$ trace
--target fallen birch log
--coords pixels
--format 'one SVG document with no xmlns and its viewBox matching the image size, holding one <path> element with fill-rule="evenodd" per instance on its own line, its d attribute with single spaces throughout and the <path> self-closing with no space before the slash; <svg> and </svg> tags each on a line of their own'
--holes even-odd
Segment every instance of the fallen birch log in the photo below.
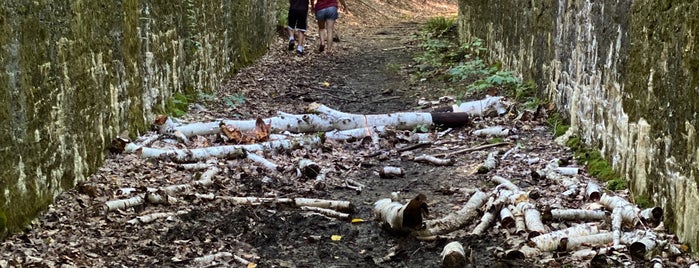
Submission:
<svg viewBox="0 0 699 268">
<path fill-rule="evenodd" d="M 323 138 L 318 136 L 307 136 L 289 140 L 278 140 L 246 145 L 236 145 L 220 146 L 192 149 L 160 149 L 144 147 L 140 147 L 132 143 L 127 144 L 124 152 L 128 153 L 135 152 L 142 158 L 154 158 L 176 162 L 197 162 L 205 160 L 212 157 L 229 159 L 244 158 L 247 151 L 273 151 L 289 149 L 296 149 L 306 147 L 317 147 L 323 144 Z"/>
<path fill-rule="evenodd" d="M 510 103 L 507 103 L 503 97 L 497 96 L 493 97 L 489 96 L 484 99 L 466 102 L 460 103 L 462 104 L 452 106 L 452 112 L 464 112 L 474 116 L 485 116 L 489 114 L 500 115 L 505 114 L 511 105 Z"/>
<path fill-rule="evenodd" d="M 283 171 L 284 168 L 272 162 L 261 156 L 251 152 L 246 152 L 246 158 L 251 161 L 259 164 L 263 167 L 270 171 L 279 172 Z"/>
<path fill-rule="evenodd" d="M 165 212 L 153 213 L 137 217 L 131 220 L 130 220 L 126 222 L 130 224 L 145 223 L 149 223 L 162 218 L 168 218 L 177 215 L 182 215 L 187 213 L 190 211 L 179 211 L 175 212 Z"/>
<path fill-rule="evenodd" d="M 476 191 L 470 198 L 466 204 L 458 211 L 439 219 L 426 221 L 426 228 L 415 233 L 418 236 L 429 236 L 442 235 L 456 230 L 466 225 L 474 218 L 478 216 L 478 209 L 488 200 L 488 195 L 480 191 Z"/>
<path fill-rule="evenodd" d="M 462 268 L 471 263 L 471 249 L 465 250 L 462 244 L 458 242 L 454 241 L 447 244 L 443 249 L 441 253 L 442 261 L 442 268 Z"/>
<path fill-rule="evenodd" d="M 491 180 L 499 185 L 501 185 L 506 188 L 513 191 L 519 190 L 519 187 L 517 186 L 509 180 L 503 177 L 496 175 L 492 177 L 491 176 Z"/>
<path fill-rule="evenodd" d="M 482 174 L 483 173 L 487 173 L 487 172 L 496 168 L 498 164 L 498 161 L 496 157 L 498 153 L 497 151 L 494 151 L 489 153 L 487 158 L 481 166 L 479 166 L 477 172 Z"/>
<path fill-rule="evenodd" d="M 373 211 L 376 219 L 380 222 L 388 226 L 391 230 L 400 231 L 413 231 L 422 229 L 424 224 L 423 219 L 428 213 L 426 202 L 426 195 L 420 194 L 405 204 L 397 202 L 390 198 L 381 199 L 375 202 Z"/>
<path fill-rule="evenodd" d="M 643 221 L 647 223 L 658 224 L 662 221 L 663 211 L 663 209 L 659 207 L 650 207 L 652 208 L 647 208 L 640 211 L 639 215 Z"/>
<path fill-rule="evenodd" d="M 535 237 L 547 232 L 546 229 L 541 220 L 541 216 L 539 212 L 534 205 L 528 202 L 521 202 L 515 206 L 523 213 L 527 230 L 529 231 L 529 238 Z"/>
<path fill-rule="evenodd" d="M 575 259 L 579 259 L 584 260 L 591 259 L 598 255 L 608 255 L 616 251 L 622 251 L 626 249 L 626 247 L 622 245 L 623 246 L 613 247 L 614 246 L 608 247 L 603 247 L 598 249 L 594 248 L 587 248 L 578 250 L 570 254 Z"/>
<path fill-rule="evenodd" d="M 595 247 L 613 242 L 613 232 L 605 232 L 603 233 L 599 233 L 587 235 L 585 236 L 569 237 L 562 247 L 564 249 L 567 251 L 575 250 L 579 248 L 584 245 L 589 245 L 587 246 Z"/>
<path fill-rule="evenodd" d="M 505 257 L 506 259 L 515 260 L 521 260 L 541 255 L 541 251 L 536 248 L 525 245 L 518 249 L 512 249 L 505 252 Z"/>
<path fill-rule="evenodd" d="M 124 199 L 112 200 L 105 202 L 105 211 L 112 211 L 120 209 L 124 209 L 144 204 L 147 202 L 151 204 L 167 204 L 176 202 L 175 198 L 163 193 L 162 195 L 159 191 L 150 191 L 130 198 Z"/>
<path fill-rule="evenodd" d="M 624 223 L 631 227 L 635 226 L 640 220 L 639 215 L 640 210 L 627 200 L 621 197 L 617 196 L 612 196 L 607 194 L 603 194 L 599 202 L 601 204 L 608 210 L 613 212 L 616 208 L 624 208 L 619 210 Z"/>
<path fill-rule="evenodd" d="M 599 232 L 598 225 L 593 223 L 588 223 L 584 224 L 581 224 L 564 229 L 537 236 L 530 239 L 536 246 L 539 250 L 544 251 L 551 251 L 556 250 L 559 246 L 560 240 L 565 237 L 569 239 L 576 237 L 580 237 L 598 233 Z"/>
<path fill-rule="evenodd" d="M 277 133 L 288 131 L 298 133 L 323 132 L 338 130 L 356 129 L 373 126 L 382 126 L 395 127 L 399 129 L 412 129 L 420 125 L 441 125 L 450 126 L 454 125 L 461 126 L 470 123 L 470 113 L 437 113 L 403 112 L 387 114 L 365 115 L 340 112 L 318 103 L 309 104 L 307 111 L 318 114 L 304 114 L 298 115 L 279 112 L 277 116 L 263 119 L 264 123 L 270 126 L 270 132 Z M 202 122 L 180 125 L 168 119 L 159 126 L 159 133 L 168 134 L 179 132 L 188 137 L 199 135 L 206 135 L 217 134 L 221 132 L 219 125 L 224 124 L 243 132 L 254 130 L 257 120 L 221 120 L 209 122 Z"/>
<path fill-rule="evenodd" d="M 313 161 L 309 159 L 304 158 L 299 160 L 297 166 L 303 176 L 310 179 L 316 179 L 320 173 L 321 172 L 321 168 L 318 164 Z"/>
<path fill-rule="evenodd" d="M 160 188 L 159 190 L 163 192 L 168 195 L 174 195 L 181 192 L 188 190 L 194 187 L 204 187 L 213 185 L 213 177 L 219 173 L 222 170 L 216 167 L 211 167 L 200 176 L 199 180 L 186 184 L 173 185 Z M 152 192 L 158 190 L 148 190 Z"/>
<path fill-rule="evenodd" d="M 380 136 L 387 136 L 387 130 L 385 126 L 370 126 L 372 127 L 350 129 L 344 130 L 334 130 L 325 132 L 326 139 L 338 141 L 347 141 L 358 140 L 362 139 L 366 137 L 371 137 L 377 134 Z"/>
<path fill-rule="evenodd" d="M 412 160 L 419 162 L 428 162 L 438 166 L 448 166 L 453 165 L 454 162 L 453 159 L 446 159 L 438 158 L 430 155 L 426 155 L 424 154 L 413 158 L 415 159 Z"/>
<path fill-rule="evenodd" d="M 316 207 L 336 210 L 343 212 L 351 212 L 354 208 L 350 201 L 329 200 L 305 198 L 273 198 L 251 197 L 240 197 L 218 196 L 214 196 L 213 198 L 209 198 L 209 196 L 201 196 L 202 198 L 209 199 L 219 199 L 229 201 L 241 205 L 256 205 L 279 204 L 288 205 L 294 207 L 301 207 L 305 206 L 310 207 Z"/>
<path fill-rule="evenodd" d="M 499 213 L 500 223 L 504 228 L 508 228 L 516 226 L 515 225 L 515 217 L 511 211 L 508 207 L 503 207 L 500 211 Z"/>
<path fill-rule="evenodd" d="M 607 213 L 604 211 L 599 211 L 580 209 L 552 209 L 548 210 L 544 210 L 543 215 L 544 219 L 550 219 L 566 221 L 598 221 L 607 218 Z"/>
<path fill-rule="evenodd" d="M 601 192 L 599 187 L 600 186 L 595 183 L 591 181 L 589 181 L 586 186 L 586 199 L 590 201 L 598 201 L 601 197 Z"/>
<path fill-rule="evenodd" d="M 510 130 L 505 128 L 502 126 L 492 126 L 494 127 L 489 127 L 481 129 L 476 130 L 472 132 L 472 135 L 477 136 L 489 136 L 502 137 L 507 136 L 510 134 Z"/>
<path fill-rule="evenodd" d="M 480 235 L 489 227 L 496 217 L 494 216 L 496 215 L 492 210 L 496 208 L 494 206 L 490 209 L 486 210 L 480 220 L 479 224 L 474 227 L 470 234 L 473 235 Z"/>
<path fill-rule="evenodd" d="M 198 257 L 193 259 L 193 262 L 198 265 L 203 266 L 207 266 L 211 265 L 214 261 L 221 260 L 228 258 L 232 258 L 233 259 L 237 262 L 244 265 L 248 265 L 252 263 L 251 262 L 241 257 L 228 252 L 220 252 L 212 254 L 211 254 L 204 256 Z"/>
<path fill-rule="evenodd" d="M 346 213 L 339 212 L 335 210 L 317 207 L 303 206 L 302 205 L 301 209 L 307 211 L 311 211 L 319 213 L 323 215 L 341 219 L 349 219 L 350 215 Z"/>
<path fill-rule="evenodd" d="M 517 208 L 513 205 L 508 206 L 513 213 L 513 214 L 515 221 L 515 233 L 518 234 L 522 234 L 526 233 L 526 225 L 524 217 L 524 214 Z"/>
<path fill-rule="evenodd" d="M 403 169 L 399 167 L 389 166 L 384 166 L 379 172 L 380 177 L 384 178 L 403 177 L 404 175 Z"/>
</svg>

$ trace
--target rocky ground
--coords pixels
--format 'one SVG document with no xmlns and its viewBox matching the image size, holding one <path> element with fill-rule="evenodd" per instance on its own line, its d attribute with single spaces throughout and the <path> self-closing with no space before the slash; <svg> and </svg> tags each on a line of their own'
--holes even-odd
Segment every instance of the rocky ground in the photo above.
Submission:
<svg viewBox="0 0 699 268">
<path fill-rule="evenodd" d="M 440 265 L 442 248 L 450 241 L 458 241 L 472 251 L 473 267 L 542 266 L 581 267 L 601 263 L 612 266 L 652 266 L 650 259 L 638 258 L 622 250 L 592 260 L 567 253 L 543 253 L 521 259 L 504 254 L 525 244 L 524 237 L 495 223 L 480 235 L 469 235 L 480 218 L 480 214 L 460 229 L 440 237 L 421 239 L 388 231 L 374 221 L 373 202 L 399 191 L 399 202 L 405 202 L 419 194 L 426 195 L 430 221 L 461 209 L 475 188 L 490 194 L 497 184 L 490 180 L 495 174 L 507 178 L 528 193 L 536 193 L 536 207 L 582 208 L 588 203 L 583 193 L 565 198 L 560 194 L 567 189 L 559 183 L 534 174 L 554 159 L 562 159 L 568 166 L 581 168 L 582 172 L 574 176 L 582 186 L 595 181 L 573 157 L 572 151 L 555 143 L 552 130 L 546 127 L 546 113 L 535 113 L 525 119 L 509 114 L 492 117 L 474 117 L 469 125 L 449 129 L 433 127 L 425 130 L 433 134 L 429 145 L 412 147 L 413 130 L 399 131 L 380 139 L 379 148 L 368 138 L 344 142 L 326 140 L 323 147 L 258 153 L 279 166 L 281 171 L 271 170 L 247 159 L 210 159 L 206 168 L 192 171 L 176 163 L 139 157 L 135 154 L 111 154 L 99 171 L 83 184 L 59 196 L 46 212 L 34 222 L 26 233 L 9 237 L 0 247 L 0 266 L 159 267 L 181 266 L 200 267 L 434 267 Z M 286 39 L 280 37 L 261 60 L 230 78 L 224 87 L 192 104 L 189 113 L 180 119 L 183 123 L 214 121 L 218 119 L 249 119 L 274 117 L 280 112 L 302 114 L 310 103 L 319 103 L 343 112 L 361 114 L 408 112 L 429 108 L 418 104 L 419 99 L 438 100 L 449 86 L 444 81 L 415 79 L 414 55 L 419 52 L 417 33 L 428 17 L 441 15 L 456 16 L 456 4 L 448 1 L 393 1 L 347 0 L 351 13 L 344 13 L 338 23 L 339 42 L 333 55 L 317 53 L 317 29 L 311 26 L 307 54 L 301 58 L 285 50 Z M 242 205 L 223 198 L 206 198 L 212 196 L 224 197 L 312 198 L 349 201 L 353 206 L 347 219 L 306 210 L 287 204 Z M 106 201 L 130 198 L 154 189 L 196 181 L 213 174 L 212 183 L 189 188 L 171 197 L 167 204 L 146 203 L 105 212 Z M 323 181 L 299 175 L 294 167 L 300 159 L 311 159 L 327 172 Z M 473 135 L 474 130 L 496 125 L 510 129 L 510 134 L 500 139 Z M 683 266 L 691 262 L 685 254 L 659 254 L 659 262 L 669 266 Z M 442 156 L 454 162 L 450 167 L 415 161 L 413 157 L 423 154 Z M 193 146 L 219 145 L 222 140 L 215 135 L 192 138 Z M 498 167 L 490 170 L 479 169 L 491 152 L 498 152 Z M 382 177 L 379 171 L 386 166 L 401 167 L 403 177 Z M 183 148 L 176 139 L 163 138 L 151 146 L 168 148 Z M 563 229 L 575 222 L 545 221 L 547 230 Z M 169 212 L 165 217 L 146 223 L 136 217 Z M 671 244 L 679 244 L 661 226 L 655 228 Z M 609 221 L 600 221 L 600 225 L 609 230 Z M 206 173 L 213 165 L 219 172 Z M 622 191 L 614 194 L 625 197 L 626 193 Z"/>
</svg>

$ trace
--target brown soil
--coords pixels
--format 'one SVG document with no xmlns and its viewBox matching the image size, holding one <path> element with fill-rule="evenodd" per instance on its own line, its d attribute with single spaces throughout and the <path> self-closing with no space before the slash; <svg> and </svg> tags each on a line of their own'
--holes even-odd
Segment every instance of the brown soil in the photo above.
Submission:
<svg viewBox="0 0 699 268">
<path fill-rule="evenodd" d="M 565 207 L 579 207 L 583 201 L 555 199 L 561 185 L 531 177 L 531 170 L 541 168 L 552 158 L 571 159 L 572 152 L 553 143 L 551 131 L 543 124 L 545 117 L 522 123 L 503 117 L 477 119 L 474 126 L 455 129 L 442 139 L 442 145 L 415 149 L 404 154 L 395 151 L 395 147 L 406 145 L 387 140 L 383 144 L 385 156 L 369 157 L 370 144 L 360 141 L 342 144 L 328 144 L 321 150 L 299 150 L 266 156 L 277 164 L 290 166 L 301 157 L 310 158 L 331 171 L 321 189 L 315 181 L 298 178 L 295 172 L 274 173 L 245 160 L 220 160 L 219 165 L 224 171 L 215 178 L 215 185 L 195 192 L 226 196 L 247 196 L 304 197 L 352 201 L 355 207 L 351 217 L 365 220 L 362 224 L 339 220 L 281 205 L 259 206 L 236 206 L 224 201 L 207 201 L 184 195 L 175 203 L 167 205 L 147 205 L 116 212 L 104 213 L 103 202 L 124 197 L 119 190 L 125 187 L 158 187 L 190 182 L 201 174 L 179 169 L 172 163 L 140 159 L 133 155 L 112 154 L 100 170 L 86 182 L 75 189 L 62 194 L 26 233 L 9 237 L 0 248 L 0 266 L 58 266 L 62 264 L 92 267 L 146 267 L 200 266 L 193 258 L 227 251 L 262 267 L 435 267 L 440 265 L 440 252 L 448 241 L 459 241 L 473 249 L 474 267 L 537 266 L 532 263 L 503 260 L 495 257 L 495 252 L 515 247 L 497 230 L 481 236 L 466 235 L 474 223 L 463 230 L 452 233 L 452 238 L 427 241 L 389 233 L 372 220 L 373 202 L 397 191 L 407 200 L 420 193 L 427 194 L 431 220 L 457 210 L 469 199 L 456 189 L 465 188 L 480 188 L 486 191 L 493 188 L 488 178 L 495 174 L 509 178 L 525 189 L 538 188 L 544 202 L 558 202 Z M 215 93 L 221 100 L 196 103 L 183 121 L 206 121 L 218 118 L 243 119 L 273 116 L 278 112 L 299 113 L 311 102 L 318 102 L 344 112 L 370 114 L 417 110 L 419 98 L 434 100 L 441 96 L 442 82 L 411 80 L 413 57 L 418 51 L 415 35 L 428 16 L 457 14 L 454 1 L 404 1 L 347 0 L 351 13 L 340 18 L 337 28 L 340 40 L 333 56 L 317 53 L 317 30 L 311 26 L 306 56 L 299 57 L 285 50 L 286 39 L 281 37 L 271 45 L 269 53 L 254 65 L 240 71 Z M 517 135 L 505 139 L 520 147 L 518 154 L 543 159 L 539 164 L 525 165 L 520 157 L 512 156 L 500 162 L 500 169 L 483 174 L 474 172 L 490 150 L 461 154 L 454 157 L 455 166 L 441 167 L 407 160 L 412 155 L 441 153 L 486 144 L 488 139 L 468 135 L 476 127 L 497 124 L 517 129 Z M 151 213 L 183 211 L 180 215 L 146 224 L 126 224 L 134 217 Z M 404 178 L 384 179 L 376 171 L 386 165 L 399 166 L 405 170 Z M 242 266 L 229 257 L 223 257 L 204 266 Z M 578 266 L 583 264 L 559 255 L 550 262 L 556 265 Z M 361 192 L 344 186 L 347 178 L 367 185 Z M 243 95 L 244 102 L 226 102 L 226 97 Z M 376 261 L 392 252 L 396 254 L 383 261 Z M 341 235 L 339 242 L 331 240 L 332 235 Z M 582 182 L 590 179 L 587 175 L 581 175 Z M 513 146 L 497 148 L 505 152 Z"/>
</svg>

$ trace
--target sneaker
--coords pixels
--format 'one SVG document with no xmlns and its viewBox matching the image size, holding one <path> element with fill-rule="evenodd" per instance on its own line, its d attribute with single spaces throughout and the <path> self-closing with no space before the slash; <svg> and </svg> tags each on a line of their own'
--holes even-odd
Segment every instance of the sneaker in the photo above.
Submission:
<svg viewBox="0 0 699 268">
<path fill-rule="evenodd" d="M 304 52 L 300 50 L 296 50 L 296 54 L 299 56 L 304 56 L 305 52 Z"/>
<path fill-rule="evenodd" d="M 324 44 L 320 44 L 318 50 L 319 52 L 323 52 L 325 50 L 325 46 Z"/>
<path fill-rule="evenodd" d="M 288 50 L 290 51 L 294 50 L 295 46 L 295 40 L 289 40 L 288 46 Z"/>
</svg>

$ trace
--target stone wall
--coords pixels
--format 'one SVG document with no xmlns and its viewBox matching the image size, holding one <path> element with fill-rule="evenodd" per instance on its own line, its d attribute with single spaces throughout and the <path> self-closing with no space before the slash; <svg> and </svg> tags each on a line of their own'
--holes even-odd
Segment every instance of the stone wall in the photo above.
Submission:
<svg viewBox="0 0 699 268">
<path fill-rule="evenodd" d="M 538 86 L 541 96 L 554 101 L 562 112 L 570 117 L 572 130 L 590 145 L 600 149 L 611 162 L 615 170 L 630 180 L 630 187 L 635 196 L 644 196 L 665 209 L 665 223 L 696 250 L 699 245 L 699 192 L 699 150 L 696 129 L 698 125 L 699 77 L 699 1 L 629 1 L 553 0 L 531 1 L 508 0 L 504 1 L 461 0 L 459 17 L 461 38 L 466 42 L 478 37 L 485 40 L 492 60 L 501 61 L 505 68 L 520 71 L 525 80 L 533 80 Z"/>
<path fill-rule="evenodd" d="M 0 0 L 0 133 L 0 236 L 10 231 L 17 231 L 50 203 L 57 194 L 83 180 L 102 163 L 110 140 L 126 129 L 133 133 L 146 129 L 154 114 L 166 110 L 167 100 L 175 93 L 191 94 L 218 88 L 224 77 L 265 52 L 268 42 L 274 35 L 278 3 L 272 0 L 224 0 L 220 1 L 186 0 L 178 1 L 144 0 L 88 1 L 83 0 L 57 1 L 44 0 L 28 1 Z"/>
</svg>

